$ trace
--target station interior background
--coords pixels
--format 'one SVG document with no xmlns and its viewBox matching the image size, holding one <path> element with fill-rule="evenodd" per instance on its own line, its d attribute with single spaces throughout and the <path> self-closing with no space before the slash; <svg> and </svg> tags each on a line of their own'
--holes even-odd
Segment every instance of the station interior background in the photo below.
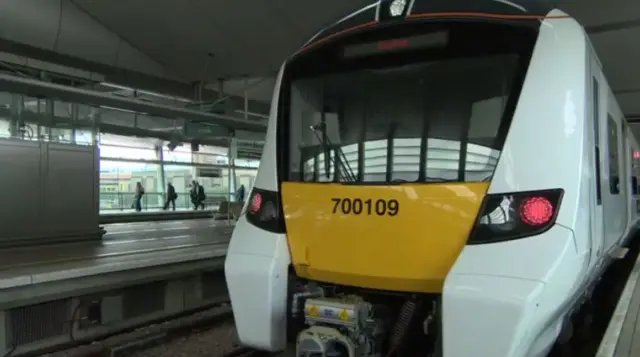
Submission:
<svg viewBox="0 0 640 357">
<path fill-rule="evenodd" d="M 80 0 L 0 1 L 0 73 L 65 86 L 99 95 L 104 94 L 150 104 L 220 114 L 245 122 L 266 124 L 276 72 L 282 61 L 317 31 L 348 13 L 368 4 L 367 0 L 341 1 L 334 0 L 322 1 L 300 0 L 293 3 L 281 0 L 259 3 L 238 0 L 232 4 L 197 0 L 192 1 L 158 0 L 150 12 L 146 1 L 135 0 L 116 5 L 108 1 Z M 67 142 L 82 145 L 98 144 L 100 149 L 100 212 L 116 212 L 130 209 L 136 182 L 141 182 L 146 190 L 143 205 L 145 210 L 160 209 L 166 182 L 173 182 L 179 195 L 178 208 L 188 208 L 189 183 L 194 179 L 204 186 L 210 204 L 231 196 L 238 185 L 253 186 L 265 130 L 242 133 L 245 156 L 239 152 L 231 166 L 226 135 L 184 118 L 147 113 L 103 105 L 93 106 L 61 100 L 54 96 L 30 95 L 18 91 L 0 93 L 0 136 L 32 140 Z M 640 130 L 640 105 L 636 71 L 623 71 L 637 61 L 638 54 L 624 49 L 633 47 L 636 3 L 625 1 L 606 7 L 596 0 L 558 2 L 558 6 L 577 18 L 584 26 L 598 52 L 613 90 L 634 131 Z M 179 132 L 183 144 L 170 151 L 168 136 Z M 202 143 L 194 153 L 188 141 L 205 138 L 220 145 Z M 11 85 L 4 83 L 3 88 L 10 91 Z M 217 123 L 221 128 L 234 126 Z M 626 51 L 626 56 L 613 55 Z"/>
<path fill-rule="evenodd" d="M 1 187 L 5 193 L 0 211 L 0 252 L 0 355 L 19 354 L 99 336 L 132 326 L 218 304 L 228 298 L 223 265 L 240 206 L 234 202 L 237 188 L 244 184 L 248 198 L 260 163 L 277 73 L 283 62 L 322 29 L 374 0 L 119 0 L 0 0 L 0 147 Z M 609 85 L 636 137 L 640 139 L 640 49 L 640 1 L 565 0 L 552 2 L 581 23 L 598 55 Z M 367 139 L 362 166 L 371 179 L 389 170 L 401 180 L 414 180 L 421 159 L 414 128 L 401 126 L 396 139 L 381 135 Z M 496 135 L 498 123 L 489 124 L 483 117 L 502 117 L 488 112 L 503 108 L 501 95 L 486 101 L 472 102 L 468 136 L 479 144 L 467 146 L 465 167 L 481 180 L 492 174 L 498 153 L 481 144 Z M 438 181 L 458 172 L 460 141 L 438 139 L 427 142 L 429 155 L 442 155 L 436 165 L 427 164 L 426 175 Z M 293 160 L 311 180 L 326 180 L 334 170 L 329 157 L 309 150 L 308 160 Z M 369 89 L 378 115 L 371 123 L 381 122 L 405 104 Z M 316 138 L 300 111 L 298 133 L 289 148 L 314 147 Z M 189 195 L 193 179 L 205 187 L 205 210 L 194 212 Z M 162 211 L 169 181 L 176 187 L 178 212 Z M 351 141 L 331 139 L 342 144 L 346 162 L 355 167 L 358 152 Z M 133 209 L 137 181 L 145 186 L 141 214 Z M 359 91 L 353 81 L 335 86 L 339 92 Z M 466 78 L 446 87 L 462 93 L 470 80 Z M 93 324 L 88 315 L 96 311 L 109 318 Z M 398 89 L 384 92 L 409 93 L 397 80 Z M 369 104 L 349 108 L 361 114 Z M 635 318 L 624 323 L 637 331 Z M 515 3 L 548 2 L 552 0 L 522 0 Z M 317 113 L 311 104 L 306 113 Z M 634 156 L 639 171 L 640 158 Z"/>
<path fill-rule="evenodd" d="M 253 183 L 260 160 L 252 158 L 235 159 L 235 182 L 230 184 L 229 171 L 228 148 L 201 144 L 197 152 L 192 151 L 190 144 L 183 143 L 171 150 L 168 141 L 152 137 L 154 131 L 176 130 L 175 121 L 146 115 L 123 109 L 99 107 L 4 92 L 0 94 L 0 137 L 36 141 L 67 143 L 79 145 L 98 145 L 100 154 L 99 188 L 101 214 L 131 211 L 137 182 L 141 183 L 146 190 L 143 200 L 143 210 L 159 210 L 164 204 L 166 188 L 162 181 L 174 184 L 177 194 L 176 209 L 192 208 L 189 195 L 192 181 L 196 181 L 205 188 L 207 207 L 212 208 L 225 199 L 233 200 L 234 188 L 243 185 L 249 190 Z M 137 137 L 101 132 L 94 120 L 97 116 L 101 122 L 140 128 L 150 132 L 149 137 Z M 22 129 L 16 128 L 12 136 L 12 123 L 24 122 Z M 64 122 L 65 117 L 70 122 L 67 126 Z M 54 124 L 51 117 L 59 119 Z"/>
</svg>

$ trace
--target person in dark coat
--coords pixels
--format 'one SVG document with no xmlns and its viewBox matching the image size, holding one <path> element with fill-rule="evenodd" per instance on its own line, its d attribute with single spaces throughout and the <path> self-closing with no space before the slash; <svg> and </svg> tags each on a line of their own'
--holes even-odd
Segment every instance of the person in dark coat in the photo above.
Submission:
<svg viewBox="0 0 640 357">
<path fill-rule="evenodd" d="M 165 204 L 163 208 L 165 210 L 167 210 L 170 203 L 172 206 L 172 210 L 175 211 L 176 207 L 175 201 L 177 198 L 177 194 L 174 187 L 171 183 L 168 183 L 167 188 L 167 196 Z"/>
<path fill-rule="evenodd" d="M 198 184 L 198 192 L 197 196 L 198 200 L 198 203 L 202 210 L 206 209 L 205 208 L 205 201 L 206 197 L 205 193 L 204 188 L 203 186 Z"/>
<path fill-rule="evenodd" d="M 142 205 L 141 201 L 143 196 L 145 192 L 144 188 L 140 182 L 137 182 L 136 185 L 134 200 L 134 207 L 137 212 L 140 212 L 142 209 Z"/>
<path fill-rule="evenodd" d="M 193 207 L 194 205 L 194 210 L 198 210 L 197 209 L 199 205 L 198 194 L 198 183 L 194 180 L 192 183 L 190 193 L 190 197 Z"/>
<path fill-rule="evenodd" d="M 236 197 L 235 197 L 237 202 L 244 203 L 245 195 L 245 187 L 242 183 L 241 185 L 236 192 Z"/>
</svg>

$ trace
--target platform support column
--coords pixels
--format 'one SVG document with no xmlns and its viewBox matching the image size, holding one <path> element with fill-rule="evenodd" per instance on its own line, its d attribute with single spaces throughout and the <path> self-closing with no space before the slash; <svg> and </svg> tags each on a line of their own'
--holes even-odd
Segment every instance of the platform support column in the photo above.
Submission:
<svg viewBox="0 0 640 357">
<path fill-rule="evenodd" d="M 44 121 L 37 126 L 43 128 L 44 133 L 38 130 L 37 137 L 39 141 L 43 136 L 46 137 L 46 141 L 58 141 L 51 137 L 54 131 L 53 132 L 52 128 L 54 124 L 55 108 L 55 103 L 53 99 L 45 98 L 45 106 Z M 40 79 L 45 82 L 51 82 L 50 76 L 47 72 L 43 71 L 40 74 Z M 39 111 L 39 104 L 38 106 L 38 113 Z"/>
<path fill-rule="evenodd" d="M 46 120 L 44 130 L 45 128 L 45 134 L 49 141 L 53 140 L 52 139 L 52 130 L 54 114 L 55 110 L 54 105 L 54 101 L 50 99 L 46 99 L 45 106 L 46 104 Z"/>
<path fill-rule="evenodd" d="M 174 280 L 171 280 L 167 282 L 165 297 L 165 313 L 179 313 L 185 309 L 185 296 L 184 279 L 178 279 Z"/>
<path fill-rule="evenodd" d="M 245 77 L 244 82 L 244 88 L 243 92 L 244 102 L 244 119 L 248 121 L 249 109 L 249 102 L 248 91 L 250 86 L 249 85 L 249 81 L 247 77 Z"/>
<path fill-rule="evenodd" d="M 92 107 L 91 106 L 89 117 L 91 120 L 92 127 L 91 130 L 92 140 L 92 145 L 98 145 L 99 141 L 99 132 L 100 116 L 100 112 L 98 108 Z"/>
<path fill-rule="evenodd" d="M 235 201 L 236 183 L 235 163 L 235 159 L 237 156 L 237 139 L 235 135 L 231 137 L 230 144 L 228 150 L 228 177 L 229 197 L 229 201 L 231 202 Z"/>
<path fill-rule="evenodd" d="M 161 200 L 160 205 L 164 205 L 166 198 L 166 194 L 167 182 L 165 174 L 165 166 L 163 148 L 162 143 L 156 144 L 156 154 L 158 161 L 159 159 L 160 164 L 158 168 L 158 172 L 160 177 L 160 188 L 159 192 L 161 193 Z"/>
<path fill-rule="evenodd" d="M 5 319 L 6 315 L 4 310 L 0 310 L 0 355 L 5 355 L 11 348 L 9 341 L 6 341 L 6 337 L 7 333 L 6 329 L 8 325 Z"/>
<path fill-rule="evenodd" d="M 71 115 L 72 119 L 71 134 L 71 142 L 76 145 L 76 128 L 79 122 L 79 108 L 77 103 L 72 103 L 70 104 L 71 108 Z"/>
<path fill-rule="evenodd" d="M 39 141 L 43 138 L 44 133 L 43 128 L 41 124 L 47 120 L 42 121 L 42 117 L 46 115 L 46 99 L 37 99 L 37 105 L 36 112 L 38 115 L 39 120 L 37 125 L 36 126 L 36 130 L 35 134 Z M 42 109 L 43 105 L 45 107 L 44 110 Z"/>
<path fill-rule="evenodd" d="M 11 99 L 11 114 L 10 129 L 10 133 L 11 137 L 19 137 L 19 128 L 22 121 L 23 104 L 23 96 L 19 94 L 12 94 Z"/>
<path fill-rule="evenodd" d="M 236 185 L 235 178 L 235 158 L 237 155 L 237 139 L 235 136 L 235 132 L 232 132 L 229 142 L 228 150 L 227 154 L 228 160 L 228 165 L 227 169 L 228 175 L 228 198 L 227 196 L 229 202 L 227 216 L 227 224 L 230 225 L 232 217 L 232 207 L 231 203 L 236 201 L 235 200 Z"/>
</svg>

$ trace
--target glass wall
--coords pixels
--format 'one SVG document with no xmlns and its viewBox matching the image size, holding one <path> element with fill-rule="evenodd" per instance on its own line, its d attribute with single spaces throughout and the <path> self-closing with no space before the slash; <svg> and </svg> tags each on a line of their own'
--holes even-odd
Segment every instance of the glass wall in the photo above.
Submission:
<svg viewBox="0 0 640 357">
<path fill-rule="evenodd" d="M 100 182 L 101 202 L 100 206 L 102 211 L 128 211 L 133 209 L 137 182 L 141 183 L 145 190 L 142 202 L 143 210 L 162 210 L 166 197 L 166 185 L 171 182 L 177 192 L 176 209 L 194 209 L 190 194 L 194 181 L 204 188 L 206 197 L 205 209 L 216 209 L 223 200 L 233 200 L 235 191 L 242 183 L 248 191 L 252 186 L 257 172 L 255 168 L 260 163 L 256 160 L 246 160 L 247 166 L 230 168 L 226 148 L 200 145 L 197 152 L 192 151 L 190 143 L 171 148 L 168 142 L 153 138 L 136 138 L 100 133 L 99 140 L 101 163 Z M 230 178 L 230 172 L 235 173 Z"/>
<path fill-rule="evenodd" d="M 158 139 L 128 137 L 111 134 L 99 133 L 100 161 L 100 204 L 101 210 L 129 210 L 133 208 L 137 182 L 144 187 L 145 193 L 142 200 L 142 206 L 143 210 L 162 208 L 164 201 L 162 167 L 156 147 Z"/>
<path fill-rule="evenodd" d="M 52 141 L 80 145 L 98 145 L 100 154 L 100 171 L 99 175 L 100 209 L 102 213 L 116 213 L 132 211 L 137 183 L 141 184 L 145 191 L 142 201 L 142 210 L 161 210 L 165 204 L 167 183 L 172 183 L 178 195 L 176 209 L 193 209 L 189 193 L 194 180 L 204 188 L 206 196 L 205 207 L 216 209 L 222 200 L 233 200 L 235 189 L 242 184 L 248 190 L 253 184 L 260 160 L 252 159 L 236 159 L 236 167 L 229 167 L 228 148 L 200 145 L 195 152 L 189 143 L 172 143 L 153 137 L 156 132 L 179 132 L 185 121 L 153 117 L 115 108 L 97 107 L 42 98 L 36 98 L 0 91 L 0 137 L 25 140 Z M 149 137 L 134 137 L 124 129 L 141 129 Z M 119 128 L 123 129 L 123 134 L 115 134 Z"/>
<path fill-rule="evenodd" d="M 205 204 L 205 208 L 215 208 L 219 206 L 220 202 L 227 200 L 229 195 L 228 174 L 229 168 L 212 167 L 193 165 L 166 164 L 164 167 L 167 183 L 172 183 L 178 195 L 176 202 L 176 207 L 193 209 L 194 205 L 191 201 L 190 193 L 194 180 L 203 187 L 206 195 Z M 202 176 L 204 173 L 207 177 Z"/>
<path fill-rule="evenodd" d="M 236 167 L 229 167 L 228 148 L 200 145 L 197 151 L 193 151 L 189 142 L 170 146 L 169 142 L 154 138 L 138 138 L 100 133 L 99 140 L 101 163 L 101 211 L 132 211 L 136 189 L 136 185 L 139 181 L 146 191 L 142 201 L 143 210 L 162 210 L 166 199 L 166 189 L 168 182 L 173 185 L 177 193 L 176 210 L 195 209 L 190 193 L 194 181 L 205 189 L 205 209 L 216 209 L 224 199 L 234 201 L 236 189 L 243 185 L 247 191 L 252 187 L 256 176 L 259 160 L 251 159 L 237 159 Z"/>
</svg>

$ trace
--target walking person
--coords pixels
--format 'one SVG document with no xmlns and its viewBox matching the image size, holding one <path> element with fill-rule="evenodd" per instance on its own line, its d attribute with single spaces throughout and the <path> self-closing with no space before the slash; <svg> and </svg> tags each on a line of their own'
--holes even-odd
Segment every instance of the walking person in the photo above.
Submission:
<svg viewBox="0 0 640 357">
<path fill-rule="evenodd" d="M 204 188 L 202 185 L 198 184 L 198 193 L 197 195 L 198 199 L 198 203 L 202 210 L 206 209 L 205 208 L 205 203 L 206 195 L 204 189 Z"/>
<path fill-rule="evenodd" d="M 198 183 L 194 180 L 192 183 L 190 193 L 190 198 L 195 210 L 197 210 L 199 205 L 198 196 Z"/>
<path fill-rule="evenodd" d="M 169 182 L 167 186 L 167 196 L 165 204 L 163 208 L 165 210 L 167 210 L 170 204 L 172 205 L 172 209 L 174 212 L 176 208 L 176 204 L 175 202 L 177 198 L 177 194 L 173 185 Z"/>
<path fill-rule="evenodd" d="M 134 207 L 137 212 L 140 212 L 142 209 L 142 205 L 141 201 L 143 196 L 145 192 L 144 188 L 140 182 L 137 182 L 136 185 L 134 200 Z"/>
<path fill-rule="evenodd" d="M 245 195 L 245 187 L 242 183 L 236 192 L 235 197 L 236 201 L 240 203 L 244 203 Z"/>
</svg>

